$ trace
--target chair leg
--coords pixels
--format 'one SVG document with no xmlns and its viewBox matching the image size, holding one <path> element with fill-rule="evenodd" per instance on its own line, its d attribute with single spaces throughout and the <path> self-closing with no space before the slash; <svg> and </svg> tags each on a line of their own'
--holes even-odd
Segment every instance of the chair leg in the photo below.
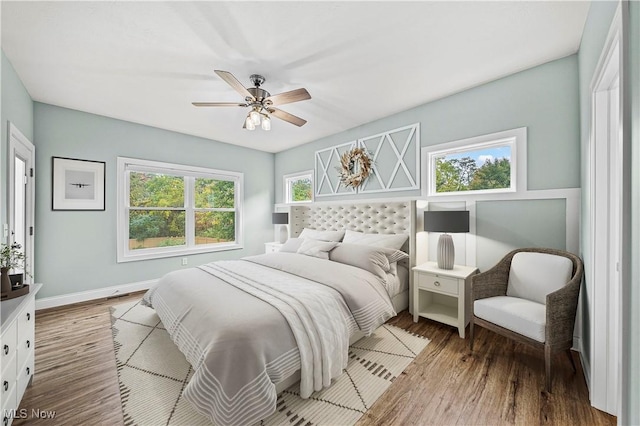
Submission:
<svg viewBox="0 0 640 426">
<path fill-rule="evenodd" d="M 474 322 L 473 315 L 471 315 L 470 322 L 470 338 L 469 347 L 470 351 L 473 351 L 474 337 Z"/>
<path fill-rule="evenodd" d="M 566 353 L 571 363 L 573 370 L 574 374 L 575 373 L 577 372 L 577 368 L 570 349 L 568 349 L 567 348 Z"/>
<path fill-rule="evenodd" d="M 551 393 L 551 384 L 552 380 L 551 373 L 551 348 L 549 345 L 545 345 L 545 390 L 549 393 Z"/>
</svg>

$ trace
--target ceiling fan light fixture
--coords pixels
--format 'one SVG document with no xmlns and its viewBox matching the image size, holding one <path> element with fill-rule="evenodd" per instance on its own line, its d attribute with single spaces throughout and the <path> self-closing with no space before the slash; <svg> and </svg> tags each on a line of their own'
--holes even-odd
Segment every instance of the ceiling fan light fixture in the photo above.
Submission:
<svg viewBox="0 0 640 426">
<path fill-rule="evenodd" d="M 259 125 L 261 121 L 261 117 L 259 112 L 255 109 L 249 113 L 249 116 L 254 126 L 255 126 Z"/>
<path fill-rule="evenodd" d="M 245 126 L 247 130 L 251 131 L 255 130 L 255 126 L 256 127 L 252 119 L 250 114 L 249 114 L 246 119 Z"/>
<path fill-rule="evenodd" d="M 192 106 L 201 107 L 249 107 L 251 108 L 245 120 L 243 127 L 248 130 L 253 131 L 258 126 L 268 132 L 271 128 L 270 120 L 272 115 L 276 118 L 299 127 L 303 126 L 307 121 L 303 119 L 273 106 L 278 106 L 311 99 L 310 95 L 306 89 L 301 88 L 273 95 L 260 87 L 266 81 L 263 76 L 256 74 L 251 75 L 250 79 L 253 83 L 255 87 L 247 88 L 234 76 L 230 72 L 221 70 L 213 70 L 216 74 L 244 98 L 244 103 L 224 102 L 192 102 Z"/>
<path fill-rule="evenodd" d="M 263 130 L 268 131 L 271 129 L 271 121 L 269 116 L 268 115 L 264 115 L 261 126 Z"/>
</svg>

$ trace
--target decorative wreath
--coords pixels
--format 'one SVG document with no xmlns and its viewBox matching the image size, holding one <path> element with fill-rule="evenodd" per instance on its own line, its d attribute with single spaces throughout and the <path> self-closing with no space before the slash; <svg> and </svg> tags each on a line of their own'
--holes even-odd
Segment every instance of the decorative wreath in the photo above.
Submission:
<svg viewBox="0 0 640 426">
<path fill-rule="evenodd" d="M 355 188 L 361 186 L 370 175 L 372 171 L 372 161 L 365 149 L 361 148 L 355 148 L 342 154 L 340 159 L 341 167 L 335 167 L 338 171 L 341 182 L 347 187 L 351 187 Z"/>
</svg>

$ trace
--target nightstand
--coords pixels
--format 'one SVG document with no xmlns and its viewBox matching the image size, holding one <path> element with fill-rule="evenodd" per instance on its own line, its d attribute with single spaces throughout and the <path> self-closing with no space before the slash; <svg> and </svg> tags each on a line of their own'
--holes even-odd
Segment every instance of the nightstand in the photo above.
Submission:
<svg viewBox="0 0 640 426">
<path fill-rule="evenodd" d="M 282 246 L 284 244 L 277 242 L 267 242 L 269 243 L 265 243 L 265 253 L 267 253 L 278 252 Z"/>
<path fill-rule="evenodd" d="M 457 327 L 461 338 L 465 338 L 465 329 L 470 319 L 470 310 L 468 305 L 471 300 L 471 278 L 477 271 L 477 267 L 454 265 L 453 270 L 445 270 L 438 268 L 436 262 L 427 262 L 413 268 L 414 277 L 412 290 L 413 298 L 413 321 L 418 322 L 419 316 Z"/>
</svg>

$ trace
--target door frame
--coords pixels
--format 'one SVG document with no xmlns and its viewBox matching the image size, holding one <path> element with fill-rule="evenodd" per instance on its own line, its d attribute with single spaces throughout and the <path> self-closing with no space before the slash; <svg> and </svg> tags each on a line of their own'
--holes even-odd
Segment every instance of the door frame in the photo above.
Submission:
<svg viewBox="0 0 640 426">
<path fill-rule="evenodd" d="M 9 229 L 8 242 L 10 244 L 14 242 L 13 232 L 15 220 L 14 214 L 15 192 L 15 184 L 14 175 L 15 163 L 14 159 L 18 150 L 29 154 L 25 162 L 27 174 L 31 170 L 30 175 L 26 177 L 25 206 L 25 229 L 34 231 L 26 233 L 24 252 L 26 256 L 28 274 L 24 273 L 24 283 L 33 283 L 35 272 L 35 181 L 35 145 L 12 123 L 8 121 L 8 135 L 7 139 L 8 143 L 7 168 L 8 172 L 7 181 L 7 216 Z"/>
<path fill-rule="evenodd" d="M 614 415 L 619 415 L 622 397 L 622 320 L 623 295 L 628 261 L 625 249 L 629 243 L 626 235 L 630 230 L 624 189 L 628 165 L 624 140 L 624 85 L 624 53 L 625 41 L 623 36 L 622 11 L 619 5 L 614 17 L 590 86 L 591 100 L 591 124 L 589 142 L 588 176 L 589 180 L 588 228 L 587 272 L 590 313 L 589 323 L 590 337 L 589 375 L 588 379 L 591 403 L 594 407 Z"/>
</svg>

